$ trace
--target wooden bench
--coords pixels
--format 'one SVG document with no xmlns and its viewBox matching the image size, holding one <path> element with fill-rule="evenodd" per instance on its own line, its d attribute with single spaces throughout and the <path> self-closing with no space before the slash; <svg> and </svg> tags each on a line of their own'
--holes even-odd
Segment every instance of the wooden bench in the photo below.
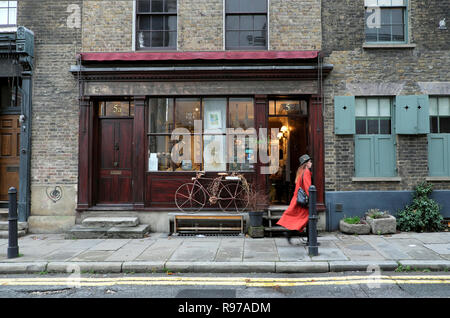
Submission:
<svg viewBox="0 0 450 318">
<path fill-rule="evenodd" d="M 168 214 L 173 217 L 173 233 L 185 232 L 192 233 L 206 233 L 217 232 L 221 233 L 238 232 L 244 235 L 244 214 L 224 214 L 202 213 L 189 214 L 181 213 Z M 179 225 L 184 221 L 199 221 L 190 226 Z M 227 222 L 226 226 L 221 225 L 220 221 Z M 202 224 L 206 221 L 214 221 L 212 222 L 206 222 L 208 224 Z M 234 222 L 238 224 L 229 224 Z"/>
</svg>

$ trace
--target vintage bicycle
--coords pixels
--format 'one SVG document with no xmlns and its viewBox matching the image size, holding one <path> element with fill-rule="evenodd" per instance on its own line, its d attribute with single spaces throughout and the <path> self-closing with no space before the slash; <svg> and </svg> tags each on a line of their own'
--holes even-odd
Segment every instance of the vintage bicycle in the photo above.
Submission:
<svg viewBox="0 0 450 318">
<path fill-rule="evenodd" d="M 179 210 L 185 212 L 197 212 L 204 208 L 207 203 L 211 206 L 217 204 L 223 212 L 241 212 L 245 210 L 249 204 L 250 196 L 250 190 L 249 185 L 246 179 L 242 174 L 236 173 L 218 173 L 218 176 L 214 178 L 205 177 L 204 172 L 198 172 L 195 177 L 192 177 L 192 182 L 185 183 L 178 188 L 175 193 L 175 203 Z M 203 184 L 209 182 L 208 187 Z"/>
</svg>

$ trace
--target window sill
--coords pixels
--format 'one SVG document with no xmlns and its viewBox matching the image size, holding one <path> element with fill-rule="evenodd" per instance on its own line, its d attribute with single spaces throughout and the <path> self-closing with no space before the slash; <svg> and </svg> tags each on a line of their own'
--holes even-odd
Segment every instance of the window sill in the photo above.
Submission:
<svg viewBox="0 0 450 318">
<path fill-rule="evenodd" d="M 426 181 L 450 181 L 450 177 L 448 176 L 441 176 L 443 177 L 435 176 L 428 176 L 430 177 L 426 177 Z"/>
<path fill-rule="evenodd" d="M 401 182 L 403 178 L 399 177 L 353 177 L 352 180 L 352 182 Z"/>
<path fill-rule="evenodd" d="M 364 49 L 414 49 L 416 46 L 416 44 L 394 44 L 396 43 L 389 44 L 391 43 L 384 44 L 380 44 L 372 43 L 374 44 L 368 43 L 364 43 L 363 46 Z"/>
</svg>

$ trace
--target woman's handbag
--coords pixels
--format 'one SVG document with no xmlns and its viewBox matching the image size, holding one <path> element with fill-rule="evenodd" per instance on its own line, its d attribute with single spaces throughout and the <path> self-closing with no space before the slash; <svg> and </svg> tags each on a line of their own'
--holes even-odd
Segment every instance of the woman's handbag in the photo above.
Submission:
<svg viewBox="0 0 450 318">
<path fill-rule="evenodd" d="M 309 199 L 308 196 L 301 186 L 303 185 L 303 175 L 302 173 L 302 178 L 301 185 L 298 190 L 297 195 L 297 204 L 298 204 L 303 207 L 307 207 L 309 203 Z"/>
</svg>

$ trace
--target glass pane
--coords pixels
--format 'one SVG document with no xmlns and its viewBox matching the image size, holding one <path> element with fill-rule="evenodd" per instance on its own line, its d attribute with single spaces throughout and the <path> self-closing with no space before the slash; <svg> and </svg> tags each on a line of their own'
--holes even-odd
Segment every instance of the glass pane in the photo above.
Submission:
<svg viewBox="0 0 450 318">
<path fill-rule="evenodd" d="M 178 140 L 171 140 L 171 136 L 149 136 L 148 171 L 198 171 L 202 168 L 200 163 L 195 163 L 193 155 L 194 141 L 193 136 L 188 136 L 179 136 Z M 172 157 L 172 150 L 176 156 L 177 157 Z"/>
<path fill-rule="evenodd" d="M 17 1 L 8 1 L 9 3 L 9 7 L 15 7 L 16 9 L 17 5 Z"/>
<path fill-rule="evenodd" d="M 366 120 L 364 119 L 357 119 L 356 122 L 356 134 L 366 134 Z"/>
<path fill-rule="evenodd" d="M 430 129 L 431 133 L 439 133 L 438 122 L 438 117 L 430 117 Z"/>
<path fill-rule="evenodd" d="M 398 24 L 402 25 L 405 23 L 403 22 L 404 14 L 403 15 L 404 10 L 400 8 L 398 9 L 390 9 L 392 16 L 392 23 L 393 25 Z"/>
<path fill-rule="evenodd" d="M 387 9 L 385 8 L 381 10 L 381 24 L 384 25 L 390 25 L 391 23 L 391 15 L 392 9 Z"/>
<path fill-rule="evenodd" d="M 450 133 L 450 117 L 439 117 L 439 127 L 440 133 Z"/>
<path fill-rule="evenodd" d="M 391 115 L 390 109 L 391 107 L 390 99 L 388 98 L 381 98 L 380 100 L 379 98 L 380 112 L 380 116 L 383 117 L 390 117 Z"/>
<path fill-rule="evenodd" d="M 170 133 L 174 130 L 173 117 L 173 112 L 174 102 L 172 98 L 150 98 L 149 103 L 149 133 Z"/>
<path fill-rule="evenodd" d="M 367 120 L 368 128 L 368 134 L 377 134 L 379 133 L 378 128 L 379 124 L 379 120 L 377 119 L 369 119 Z"/>
<path fill-rule="evenodd" d="M 163 47 L 164 45 L 163 39 L 164 33 L 161 31 L 157 31 L 155 32 L 151 32 L 151 46 L 154 47 Z"/>
<path fill-rule="evenodd" d="M 379 34 L 378 40 L 382 42 L 391 41 L 391 26 L 384 26 L 382 25 L 378 32 Z"/>
<path fill-rule="evenodd" d="M 253 34 L 254 46 L 265 46 L 266 44 L 266 31 L 254 31 Z"/>
<path fill-rule="evenodd" d="M 151 23 L 151 30 L 154 31 L 159 31 L 163 30 L 163 16 L 152 16 Z"/>
<path fill-rule="evenodd" d="M 105 116 L 116 117 L 128 117 L 129 115 L 129 102 L 127 101 L 114 101 L 112 102 L 106 102 L 105 109 Z"/>
<path fill-rule="evenodd" d="M 379 116 L 378 101 L 378 99 L 376 98 L 367 98 L 367 116 L 370 117 L 375 117 Z"/>
<path fill-rule="evenodd" d="M 0 25 L 3 24 L 8 24 L 8 9 L 6 9 L 0 8 Z"/>
<path fill-rule="evenodd" d="M 299 101 L 277 101 L 276 103 L 277 115 L 293 114 L 298 115 L 300 114 L 300 106 Z"/>
<path fill-rule="evenodd" d="M 239 30 L 239 16 L 227 16 L 226 19 L 226 30 Z"/>
<path fill-rule="evenodd" d="M 226 46 L 229 47 L 238 47 L 239 45 L 239 32 L 235 31 L 229 32 L 231 31 L 227 31 L 226 34 Z"/>
<path fill-rule="evenodd" d="M 163 12 L 163 0 L 151 0 L 151 12 Z"/>
<path fill-rule="evenodd" d="M 367 116 L 366 105 L 366 99 L 364 98 L 356 98 L 355 109 L 355 116 L 358 117 L 365 117 Z"/>
<path fill-rule="evenodd" d="M 139 0 L 138 3 L 138 12 L 150 12 L 150 1 L 148 0 Z"/>
<path fill-rule="evenodd" d="M 226 98 L 203 98 L 204 129 L 205 133 L 216 133 L 220 132 L 222 133 L 226 133 L 226 118 L 227 102 Z"/>
<path fill-rule="evenodd" d="M 450 116 L 450 98 L 448 97 L 440 97 L 438 101 L 439 107 L 439 116 Z"/>
<path fill-rule="evenodd" d="M 166 42 L 168 43 L 168 47 L 176 48 L 177 46 L 177 32 L 175 31 L 171 31 L 173 32 L 166 32 Z"/>
<path fill-rule="evenodd" d="M 194 132 L 194 120 L 201 120 L 201 116 L 200 99 L 198 98 L 180 98 L 175 101 L 176 105 L 175 108 L 175 127 L 178 128 L 182 127 L 187 129 L 191 132 Z"/>
<path fill-rule="evenodd" d="M 437 116 L 438 114 L 438 109 L 437 98 L 435 97 L 430 97 L 429 101 L 430 103 L 430 116 Z"/>
<path fill-rule="evenodd" d="M 240 20 L 239 29 L 242 30 L 253 30 L 253 16 L 240 16 Z"/>
<path fill-rule="evenodd" d="M 267 18 L 266 16 L 256 15 L 258 16 L 254 16 L 254 30 L 266 30 L 267 28 L 266 22 Z"/>
<path fill-rule="evenodd" d="M 240 0 L 226 0 L 226 12 L 229 13 L 235 13 L 239 12 L 239 4 Z"/>
<path fill-rule="evenodd" d="M 236 135 L 229 137 L 228 142 L 230 143 L 228 148 L 229 162 L 229 170 L 234 171 L 253 170 L 255 167 L 257 152 L 257 138 L 256 134 L 242 135 Z"/>
<path fill-rule="evenodd" d="M 239 128 L 246 129 L 254 127 L 254 106 L 252 98 L 229 98 L 229 119 L 228 128 Z"/>
<path fill-rule="evenodd" d="M 226 171 L 227 155 L 227 147 L 226 143 L 227 137 L 224 135 L 204 135 L 203 140 L 204 150 L 203 148 L 204 171 Z"/>
<path fill-rule="evenodd" d="M 165 30 L 170 31 L 176 31 L 177 29 L 177 17 L 175 16 L 169 16 L 165 18 Z"/>
<path fill-rule="evenodd" d="M 273 101 L 269 101 L 269 115 L 275 115 L 275 102 Z"/>
<path fill-rule="evenodd" d="M 251 13 L 257 13 L 266 12 L 267 10 L 266 8 L 267 0 L 246 0 L 242 1 L 242 0 L 240 2 L 240 12 Z"/>
<path fill-rule="evenodd" d="M 380 134 L 391 134 L 391 120 L 385 119 L 381 119 L 380 122 Z"/>
<path fill-rule="evenodd" d="M 370 29 L 366 27 L 366 34 L 365 38 L 366 42 L 376 42 L 377 40 L 377 30 L 376 28 Z"/>
<path fill-rule="evenodd" d="M 392 29 L 392 41 L 405 41 L 404 32 L 404 26 L 393 26 Z"/>
<path fill-rule="evenodd" d="M 0 7 L 6 7 L 7 9 L 8 5 L 8 1 L 0 1 Z"/>
<path fill-rule="evenodd" d="M 150 17 L 146 16 L 138 16 L 138 21 L 139 19 L 138 26 L 139 30 L 150 30 Z"/>
<path fill-rule="evenodd" d="M 307 102 L 303 100 L 304 101 L 300 101 L 300 111 L 302 115 L 307 115 L 308 113 L 308 111 Z"/>
<path fill-rule="evenodd" d="M 165 12 L 177 12 L 177 0 L 165 0 Z"/>
<path fill-rule="evenodd" d="M 138 42 L 139 48 L 141 48 L 150 47 L 151 43 L 150 38 L 150 32 L 139 32 L 138 37 Z"/>
<path fill-rule="evenodd" d="M 239 46 L 253 46 L 253 32 L 249 31 L 243 31 L 239 32 Z"/>
<path fill-rule="evenodd" d="M 9 24 L 13 24 L 14 25 L 16 24 L 17 14 L 16 10 L 18 9 L 14 8 L 10 8 L 9 11 Z"/>
</svg>

